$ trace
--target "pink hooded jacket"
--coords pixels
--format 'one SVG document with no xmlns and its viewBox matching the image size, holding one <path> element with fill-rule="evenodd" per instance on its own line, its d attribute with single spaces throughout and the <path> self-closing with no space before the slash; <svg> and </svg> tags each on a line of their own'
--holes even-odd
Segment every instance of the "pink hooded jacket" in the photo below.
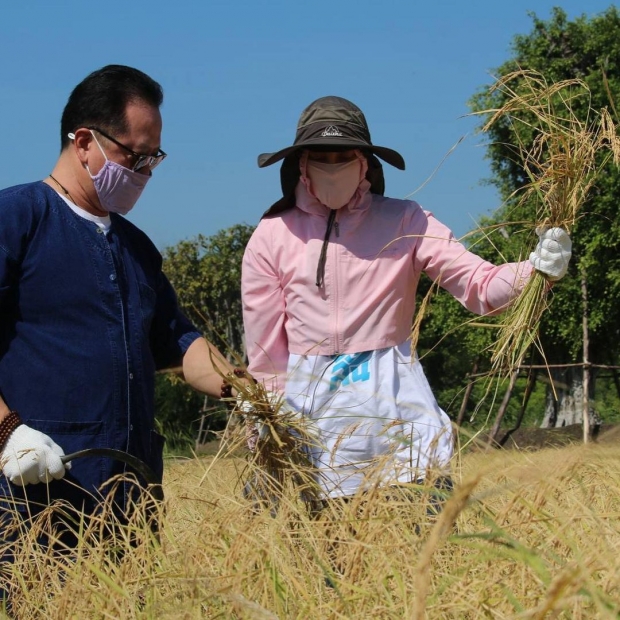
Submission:
<svg viewBox="0 0 620 620">
<path fill-rule="evenodd" d="M 316 200 L 300 181 L 296 190 L 296 207 L 261 220 L 249 242 L 244 255 L 242 273 L 243 313 L 250 373 L 269 388 L 283 392 L 289 353 L 304 355 L 331 355 L 355 353 L 400 345 L 410 337 L 418 282 L 423 271 L 470 310 L 478 314 L 491 314 L 501 310 L 518 295 L 533 270 L 529 261 L 495 266 L 470 252 L 455 239 L 451 231 L 415 202 L 388 198 L 369 193 L 369 182 L 364 180 L 350 204 L 338 211 L 328 246 L 323 287 L 316 287 L 316 271 L 330 210 Z"/>
</svg>

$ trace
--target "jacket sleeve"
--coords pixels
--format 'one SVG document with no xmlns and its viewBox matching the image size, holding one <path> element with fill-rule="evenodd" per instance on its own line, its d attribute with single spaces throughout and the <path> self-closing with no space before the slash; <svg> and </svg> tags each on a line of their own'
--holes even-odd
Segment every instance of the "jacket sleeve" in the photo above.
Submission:
<svg viewBox="0 0 620 620">
<path fill-rule="evenodd" d="M 491 315 L 500 313 L 519 295 L 531 275 L 533 268 L 529 261 L 505 264 L 497 266 L 483 259 L 471 252 L 455 238 L 451 231 L 431 214 L 420 209 L 415 213 L 414 218 L 425 218 L 427 222 L 419 221 L 414 227 L 425 231 L 418 241 L 415 258 L 418 267 L 442 287 L 449 292 L 470 311 L 480 315 Z"/>
<path fill-rule="evenodd" d="M 264 384 L 267 389 L 283 393 L 285 385 L 285 378 L 289 356 L 288 341 L 285 328 L 286 316 L 286 309 L 283 290 L 277 271 L 273 265 L 273 252 L 277 250 L 271 242 L 267 220 L 263 220 L 252 236 L 245 251 L 242 266 L 242 298 L 244 326 L 247 352 L 249 361 L 248 370 L 253 377 Z"/>
</svg>

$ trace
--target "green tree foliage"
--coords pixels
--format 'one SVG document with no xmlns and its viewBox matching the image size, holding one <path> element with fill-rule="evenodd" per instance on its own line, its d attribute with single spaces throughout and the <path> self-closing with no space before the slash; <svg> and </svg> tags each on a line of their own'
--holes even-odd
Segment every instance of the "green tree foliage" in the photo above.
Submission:
<svg viewBox="0 0 620 620">
<path fill-rule="evenodd" d="M 158 374 L 156 378 L 155 391 L 156 420 L 159 432 L 166 437 L 166 449 L 175 452 L 182 452 L 188 447 L 194 445 L 203 408 L 207 405 L 203 396 L 186 385 L 176 374 Z M 225 411 L 221 408 L 214 409 L 215 428 L 220 429 L 225 423 Z"/>
<path fill-rule="evenodd" d="M 496 332 L 488 328 L 479 328 L 470 326 L 479 322 L 479 317 L 473 315 L 447 292 L 440 290 L 433 294 L 424 316 L 423 326 L 418 346 L 418 353 L 431 387 L 440 405 L 454 422 L 458 418 L 468 383 L 473 381 L 473 387 L 464 410 L 462 422 L 465 427 L 474 430 L 489 426 L 489 420 L 494 417 L 507 387 L 507 381 L 492 380 L 486 375 L 490 370 L 490 353 Z M 504 420 L 509 427 L 518 417 L 527 380 L 524 375 L 516 384 Z M 531 409 L 537 411 L 541 420 L 544 407 L 544 387 L 540 386 L 530 400 Z M 422 278 L 418 292 L 418 308 L 431 285 L 429 278 Z M 493 321 L 485 318 L 486 324 Z"/>
<path fill-rule="evenodd" d="M 586 270 L 590 302 L 590 358 L 593 363 L 618 364 L 617 344 L 620 326 L 620 287 L 620 217 L 617 209 L 620 197 L 620 173 L 609 163 L 603 170 L 573 231 L 573 259 L 568 276 L 554 287 L 551 297 L 551 310 L 546 313 L 541 328 L 542 345 L 548 364 L 581 361 L 582 336 L 581 268 Z M 591 19 L 582 17 L 570 22 L 562 9 L 555 9 L 547 22 L 532 15 L 532 32 L 514 38 L 511 58 L 493 73 L 499 78 L 521 68 L 541 72 L 549 83 L 574 78 L 584 80 L 592 94 L 591 107 L 596 111 L 608 106 L 617 122 L 620 108 L 620 15 L 614 7 Z M 469 373 L 476 367 L 478 374 L 489 370 L 489 349 L 494 337 L 494 330 L 469 327 L 472 316 L 449 295 L 441 291 L 433 297 L 424 319 L 418 350 L 430 383 L 441 405 L 454 420 L 458 414 Z M 491 128 L 487 149 L 492 175 L 488 182 L 498 187 L 503 205 L 493 216 L 482 220 L 478 231 L 472 232 L 468 242 L 469 248 L 492 262 L 526 260 L 537 241 L 534 229 L 536 204 L 517 205 L 515 193 L 529 182 L 519 156 L 514 126 L 506 119 Z M 472 392 L 465 421 L 480 407 L 473 426 L 477 427 L 494 416 L 507 384 L 491 384 L 479 378 Z M 618 408 L 619 381 L 616 372 L 600 370 L 595 405 L 605 419 L 612 419 L 614 408 Z M 542 371 L 526 414 L 525 422 L 540 423 L 545 401 L 546 373 Z M 490 93 L 486 87 L 472 98 L 470 105 L 474 112 L 502 107 L 504 100 L 501 92 Z M 526 380 L 523 376 L 517 383 L 505 417 L 505 427 L 515 421 L 520 412 Z M 419 305 L 431 284 L 423 279 L 420 284 Z M 534 349 L 528 361 L 539 365 L 543 360 Z M 528 135 L 520 132 L 520 139 L 527 143 Z M 536 136 L 533 126 L 529 141 Z M 487 120 L 481 116 L 480 128 Z"/>
<path fill-rule="evenodd" d="M 164 271 L 175 289 L 182 309 L 206 338 L 215 344 L 234 364 L 244 363 L 245 357 L 241 303 L 241 265 L 244 249 L 253 231 L 253 226 L 239 224 L 208 237 L 200 235 L 193 239 L 183 241 L 163 251 Z M 201 414 L 206 410 L 211 414 L 211 430 L 220 430 L 226 424 L 226 410 L 216 401 L 212 402 L 189 388 L 175 374 L 162 374 L 157 377 L 156 392 L 156 406 L 159 425 L 169 444 L 177 448 L 195 439 Z"/>
<path fill-rule="evenodd" d="M 573 259 L 569 276 L 554 288 L 553 312 L 547 313 L 542 330 L 546 353 L 558 362 L 573 359 L 581 352 L 581 310 L 580 269 L 586 269 L 591 306 L 590 323 L 593 354 L 601 345 L 617 338 L 620 325 L 617 300 L 620 294 L 620 219 L 617 213 L 620 184 L 620 173 L 610 162 L 600 174 L 586 206 L 573 231 Z M 614 6 L 604 13 L 589 20 L 582 16 L 571 23 L 564 12 L 556 7 L 550 21 L 543 21 L 532 15 L 534 27 L 530 34 L 514 37 L 514 57 L 496 70 L 496 76 L 503 76 L 519 68 L 538 70 L 551 82 L 573 78 L 580 78 L 589 86 L 592 96 L 591 108 L 598 110 L 620 101 L 620 14 Z M 487 154 L 494 175 L 491 182 L 497 186 L 506 205 L 484 224 L 505 223 L 503 230 L 508 233 L 508 240 L 499 235 L 492 236 L 494 249 L 487 242 L 481 253 L 497 255 L 498 249 L 510 259 L 523 254 L 523 248 L 531 247 L 536 240 L 530 225 L 534 222 L 534 204 L 515 207 L 514 193 L 529 181 L 524 176 L 522 162 L 513 146 L 518 142 L 513 126 L 506 120 L 490 128 Z M 473 111 L 502 107 L 504 93 L 483 91 L 470 100 Z"/>
<path fill-rule="evenodd" d="M 417 349 L 419 357 L 437 400 L 452 419 L 456 419 L 463 396 L 467 375 L 475 369 L 481 372 L 485 366 L 485 350 L 490 344 L 491 332 L 469 328 L 467 323 L 473 316 L 453 297 L 445 291 L 434 288 L 431 294 L 430 303 L 426 308 Z M 422 308 L 422 301 L 433 283 L 425 276 L 419 283 L 417 304 L 418 308 Z"/>
<path fill-rule="evenodd" d="M 185 313 L 207 338 L 219 347 L 231 360 L 243 361 L 245 354 L 241 308 L 241 263 L 244 250 L 254 229 L 250 225 L 240 224 L 221 231 L 210 237 L 199 235 L 195 239 L 186 240 L 164 250 L 164 270 L 176 290 L 180 305 Z"/>
</svg>

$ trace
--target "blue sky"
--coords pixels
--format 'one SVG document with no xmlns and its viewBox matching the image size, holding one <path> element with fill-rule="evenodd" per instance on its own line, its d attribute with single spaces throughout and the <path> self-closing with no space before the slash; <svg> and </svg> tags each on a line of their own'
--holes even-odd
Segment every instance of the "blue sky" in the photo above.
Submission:
<svg viewBox="0 0 620 620">
<path fill-rule="evenodd" d="M 352 100 L 366 113 L 374 143 L 399 150 L 407 162 L 407 171 L 397 171 L 386 164 L 386 194 L 402 199 L 421 186 L 460 137 L 467 136 L 430 181 L 413 197 L 461 236 L 475 226 L 476 219 L 500 206 L 494 189 L 481 184 L 490 173 L 484 157 L 483 136 L 473 134 L 476 122 L 467 116 L 467 100 L 478 90 L 492 82 L 492 70 L 509 58 L 513 36 L 531 32 L 530 11 L 547 20 L 553 6 L 561 6 L 571 18 L 603 12 L 612 3 L 598 0 L 488 0 L 419 2 L 414 0 L 318 0 L 314 2 L 245 0 L 153 1 L 147 3 L 22 0 L 2 3 L 0 10 L 0 188 L 44 178 L 51 171 L 59 151 L 59 120 L 71 89 L 93 70 L 111 62 L 139 67 L 161 83 L 165 89 L 163 147 L 170 156 L 157 170 L 129 218 L 148 233 L 160 249 L 201 233 L 208 235 L 238 223 L 256 224 L 264 210 L 279 197 L 279 165 L 261 171 L 255 163 L 258 153 L 275 151 L 292 143 L 299 114 L 310 101 L 325 95 L 338 95 Z"/>
</svg>

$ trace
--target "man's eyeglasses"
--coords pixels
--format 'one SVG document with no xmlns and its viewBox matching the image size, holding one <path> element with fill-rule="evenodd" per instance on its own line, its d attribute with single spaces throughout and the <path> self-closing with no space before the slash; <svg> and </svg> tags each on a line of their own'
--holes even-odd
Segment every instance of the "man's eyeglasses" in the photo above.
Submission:
<svg viewBox="0 0 620 620">
<path fill-rule="evenodd" d="M 87 129 L 97 132 L 132 155 L 135 159 L 135 163 L 131 168 L 132 171 L 137 171 L 145 167 L 149 167 L 151 171 L 160 164 L 167 155 L 165 152 L 160 149 L 156 155 L 151 155 L 139 154 L 106 133 L 99 128 L 94 126 L 92 126 Z"/>
</svg>

